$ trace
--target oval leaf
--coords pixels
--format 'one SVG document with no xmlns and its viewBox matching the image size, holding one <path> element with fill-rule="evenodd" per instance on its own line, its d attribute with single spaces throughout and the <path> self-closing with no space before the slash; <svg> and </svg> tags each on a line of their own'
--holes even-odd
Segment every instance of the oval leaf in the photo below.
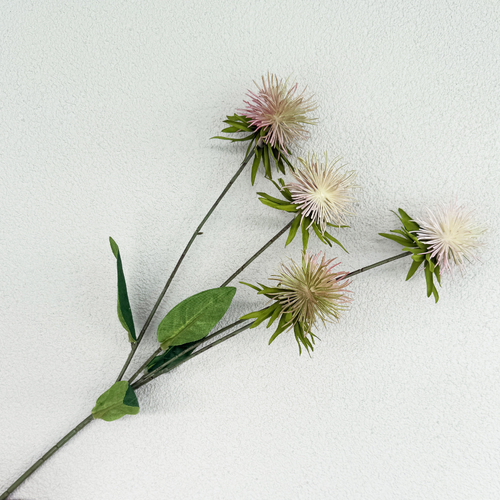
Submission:
<svg viewBox="0 0 500 500">
<path fill-rule="evenodd" d="M 132 313 L 128 296 L 125 278 L 120 254 L 118 246 L 114 240 L 110 237 L 109 239 L 112 250 L 117 260 L 118 293 L 117 310 L 118 317 L 121 324 L 128 333 L 130 342 L 135 344 L 136 340 L 135 328 L 133 320 Z"/>
<path fill-rule="evenodd" d="M 97 399 L 96 404 L 92 411 L 93 419 L 101 419 L 107 421 L 114 421 L 126 415 L 134 415 L 139 413 L 139 406 L 137 398 L 134 391 L 127 381 L 118 381 Z"/>
<path fill-rule="evenodd" d="M 167 314 L 158 327 L 157 336 L 163 350 L 170 346 L 180 345 L 199 340 L 206 336 L 211 331 L 224 315 L 229 307 L 236 292 L 236 288 L 232 287 L 223 287 L 208 290 L 189 297 L 177 305 Z"/>
</svg>

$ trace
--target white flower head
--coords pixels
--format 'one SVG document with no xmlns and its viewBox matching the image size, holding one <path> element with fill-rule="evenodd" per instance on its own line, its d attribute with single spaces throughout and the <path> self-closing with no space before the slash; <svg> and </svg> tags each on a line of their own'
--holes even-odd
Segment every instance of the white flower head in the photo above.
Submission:
<svg viewBox="0 0 500 500">
<path fill-rule="evenodd" d="M 353 189 L 359 187 L 354 182 L 356 175 L 355 171 L 344 171 L 342 166 L 336 167 L 340 159 L 329 162 L 326 153 L 324 162 L 320 161 L 314 153 L 306 159 L 298 158 L 302 166 L 291 173 L 295 181 L 286 185 L 292 196 L 293 202 L 299 206 L 303 217 L 308 217 L 319 226 L 322 232 L 326 231 L 327 224 L 340 225 L 346 224 L 345 216 L 352 215 L 351 206 L 355 201 L 353 194 Z"/>
<path fill-rule="evenodd" d="M 440 272 L 452 272 L 452 263 L 463 270 L 465 262 L 476 259 L 475 252 L 481 244 L 478 240 L 479 236 L 484 233 L 486 229 L 478 224 L 473 220 L 472 213 L 461 206 L 460 207 L 456 201 L 447 206 L 442 206 L 434 211 L 429 210 L 426 218 L 413 220 L 421 227 L 416 233 L 418 239 L 429 247 L 429 251 L 431 258 L 435 257 L 440 267 Z"/>
</svg>

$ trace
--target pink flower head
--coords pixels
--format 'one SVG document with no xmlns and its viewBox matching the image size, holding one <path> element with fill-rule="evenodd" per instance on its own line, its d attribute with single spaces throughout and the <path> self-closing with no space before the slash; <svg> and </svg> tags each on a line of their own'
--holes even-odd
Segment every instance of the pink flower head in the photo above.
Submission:
<svg viewBox="0 0 500 500">
<path fill-rule="evenodd" d="M 313 101 L 311 96 L 305 97 L 305 90 L 297 94 L 298 83 L 288 89 L 287 82 L 272 75 L 267 74 L 267 82 L 262 76 L 262 88 L 257 84 L 258 92 L 248 91 L 249 101 L 245 101 L 246 108 L 238 111 L 250 120 L 250 124 L 258 130 L 263 129 L 267 132 L 263 137 L 264 142 L 273 147 L 277 147 L 286 154 L 287 147 L 300 139 L 306 139 L 309 135 L 304 125 L 316 123 L 316 119 L 307 117 L 307 113 L 311 112 L 316 109 L 316 105 Z"/>
<path fill-rule="evenodd" d="M 427 219 L 413 219 L 421 227 L 416 233 L 418 239 L 429 247 L 430 258 L 435 257 L 440 267 L 440 272 L 451 272 L 453 263 L 462 270 L 465 262 L 475 259 L 474 251 L 481 245 L 477 240 L 480 235 L 485 232 L 485 228 L 478 225 L 472 219 L 471 212 L 467 211 L 456 202 L 452 202 L 449 206 L 442 206 L 434 212 L 428 210 Z"/>
<path fill-rule="evenodd" d="M 289 265 L 281 264 L 280 272 L 271 279 L 278 282 L 277 286 L 280 290 L 269 294 L 282 305 L 282 314 L 291 313 L 290 327 L 297 322 L 301 324 L 304 334 L 312 334 L 311 330 L 316 326 L 318 320 L 324 324 L 333 320 L 338 320 L 342 311 L 346 310 L 348 304 L 352 299 L 345 293 L 350 293 L 346 288 L 351 282 L 343 279 L 347 272 L 338 272 L 333 269 L 341 263 L 334 263 L 335 259 L 328 259 L 320 252 L 315 255 L 309 252 L 305 252 L 302 257 L 302 263 L 299 264 L 292 260 Z"/>
</svg>

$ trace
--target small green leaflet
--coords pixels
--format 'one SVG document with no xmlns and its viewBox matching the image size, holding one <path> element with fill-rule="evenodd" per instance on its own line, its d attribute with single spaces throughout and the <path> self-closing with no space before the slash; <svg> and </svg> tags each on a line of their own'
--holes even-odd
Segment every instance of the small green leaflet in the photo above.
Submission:
<svg viewBox="0 0 500 500">
<path fill-rule="evenodd" d="M 231 303 L 236 292 L 236 287 L 222 287 L 208 290 L 201 292 L 186 299 L 174 307 L 165 317 L 161 322 L 157 331 L 157 337 L 162 349 L 165 350 L 169 347 L 196 341 L 205 337 L 224 316 Z"/>
<path fill-rule="evenodd" d="M 118 246 L 114 240 L 110 236 L 109 240 L 112 251 L 117 260 L 118 295 L 117 310 L 118 317 L 121 324 L 128 333 L 130 342 L 135 344 L 136 340 L 135 328 L 132 313 L 128 296 L 125 278 L 120 254 Z"/>
<path fill-rule="evenodd" d="M 92 411 L 93 419 L 101 419 L 107 421 L 114 421 L 126 415 L 134 415 L 139 413 L 139 406 L 137 398 L 134 391 L 127 381 L 118 381 L 97 399 L 96 404 Z"/>
</svg>

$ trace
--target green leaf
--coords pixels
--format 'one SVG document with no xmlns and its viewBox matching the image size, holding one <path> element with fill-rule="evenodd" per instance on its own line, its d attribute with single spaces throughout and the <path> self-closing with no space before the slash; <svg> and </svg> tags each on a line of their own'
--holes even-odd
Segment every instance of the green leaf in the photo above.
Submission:
<svg viewBox="0 0 500 500">
<path fill-rule="evenodd" d="M 417 262 L 421 263 L 425 261 L 425 256 L 421 254 L 415 255 L 415 254 L 410 257 L 416 262 Z"/>
<path fill-rule="evenodd" d="M 334 243 L 341 247 L 346 253 L 349 253 L 346 249 L 340 242 L 340 241 L 333 237 L 332 235 L 325 231 L 324 236 L 330 240 Z M 342 225 L 341 227 L 343 227 Z"/>
<path fill-rule="evenodd" d="M 422 261 L 418 262 L 419 261 L 413 261 L 413 263 L 412 263 L 406 278 L 406 280 L 409 280 L 415 273 L 422 263 Z"/>
<path fill-rule="evenodd" d="M 230 140 L 228 141 L 235 142 L 246 141 L 251 139 L 255 136 L 252 134 L 251 135 L 241 138 L 236 138 L 220 136 L 214 136 L 209 139 L 211 139 Z"/>
<path fill-rule="evenodd" d="M 436 265 L 434 269 L 434 273 L 439 284 L 440 286 L 441 284 L 440 267 L 439 265 Z"/>
<path fill-rule="evenodd" d="M 228 120 L 224 120 L 224 123 L 226 123 L 232 127 L 230 128 L 235 128 L 236 130 L 237 131 L 252 132 L 252 129 L 236 121 Z M 227 132 L 227 129 L 223 130 L 221 131 L 223 132 Z"/>
<path fill-rule="evenodd" d="M 240 129 L 239 128 L 234 126 L 229 126 L 231 127 L 227 127 L 221 130 L 222 133 L 235 133 L 240 131 Z"/>
<path fill-rule="evenodd" d="M 110 237 L 109 239 L 111 248 L 115 257 L 117 260 L 117 286 L 118 290 L 117 309 L 118 318 L 124 329 L 128 332 L 129 340 L 132 344 L 136 342 L 135 326 L 134 325 L 132 313 L 128 296 L 125 278 L 120 254 L 118 246 L 114 240 Z"/>
<path fill-rule="evenodd" d="M 380 236 L 390 239 L 398 243 L 403 246 L 407 247 L 409 243 L 412 244 L 407 239 L 393 234 L 383 233 L 379 233 Z"/>
<path fill-rule="evenodd" d="M 256 194 L 269 200 L 277 204 L 287 205 L 291 205 L 290 204 L 288 201 L 276 198 L 267 194 L 263 192 L 257 192 Z"/>
<path fill-rule="evenodd" d="M 196 347 L 197 341 L 177 346 L 170 347 L 163 353 L 155 357 L 147 366 L 147 372 L 150 372 L 163 365 L 180 354 L 185 350 L 191 347 Z M 168 365 L 169 370 L 175 367 L 181 363 L 190 356 L 192 350 L 190 350 Z"/>
<path fill-rule="evenodd" d="M 258 170 L 259 165 L 261 160 L 262 153 L 262 149 L 260 148 L 255 148 L 255 155 L 252 166 L 251 175 L 251 182 L 253 186 L 254 184 Z"/>
<path fill-rule="evenodd" d="M 307 227 L 307 220 L 308 220 L 305 216 L 302 220 L 301 224 L 302 234 L 303 250 L 306 251 L 307 249 L 309 237 L 309 233 Z"/>
<path fill-rule="evenodd" d="M 413 222 L 409 215 L 401 209 L 398 209 L 399 212 L 404 226 L 408 231 L 416 231 L 420 229 L 420 227 L 417 223 Z"/>
<path fill-rule="evenodd" d="M 439 299 L 439 295 L 437 290 L 435 286 L 433 284 L 433 288 L 432 292 L 434 296 L 435 300 L 435 303 L 437 303 Z"/>
<path fill-rule="evenodd" d="M 236 288 L 232 287 L 222 287 L 204 291 L 194 295 L 186 299 L 174 307 L 165 317 L 161 322 L 157 331 L 157 337 L 163 350 L 170 346 L 179 345 L 199 340 L 206 336 L 224 316 L 231 303 L 236 292 Z"/>
<path fill-rule="evenodd" d="M 298 229 L 300 225 L 301 219 L 300 215 L 297 215 L 293 221 L 292 225 L 290 229 L 289 233 L 285 246 L 292 242 L 296 235 Z"/>
<path fill-rule="evenodd" d="M 272 179 L 272 175 L 270 167 L 269 151 L 268 150 L 269 148 L 267 144 L 264 144 L 263 149 L 263 162 L 264 164 L 265 174 L 267 178 Z"/>
<path fill-rule="evenodd" d="M 429 298 L 433 291 L 434 286 L 433 285 L 433 273 L 431 272 L 427 262 L 426 261 L 424 269 L 427 287 L 427 298 L 428 296 Z"/>
<path fill-rule="evenodd" d="M 92 411 L 93 419 L 101 419 L 107 421 L 114 421 L 126 415 L 134 415 L 139 413 L 139 406 L 137 398 L 134 391 L 127 381 L 118 381 L 97 399 L 96 404 Z"/>
</svg>

